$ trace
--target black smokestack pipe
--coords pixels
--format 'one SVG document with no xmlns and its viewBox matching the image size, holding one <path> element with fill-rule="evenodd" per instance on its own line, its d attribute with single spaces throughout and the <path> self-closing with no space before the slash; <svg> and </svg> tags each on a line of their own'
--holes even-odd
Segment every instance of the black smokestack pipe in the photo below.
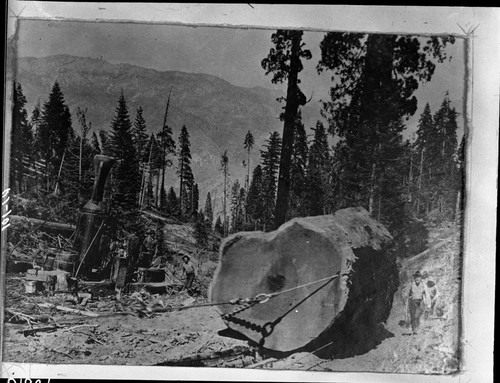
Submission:
<svg viewBox="0 0 500 383">
<path fill-rule="evenodd" d="M 104 190 L 107 177 L 115 161 L 113 157 L 102 155 L 96 155 L 94 158 L 94 162 L 95 176 L 93 190 L 92 194 L 91 199 L 85 206 L 82 210 L 94 212 L 97 210 L 102 211 L 100 204 L 103 198 Z"/>
<path fill-rule="evenodd" d="M 103 240 L 102 233 L 107 217 L 101 204 L 103 197 L 107 177 L 115 161 L 113 157 L 102 155 L 96 155 L 94 159 L 95 177 L 92 195 L 91 199 L 87 203 L 80 212 L 78 222 L 77 232 L 75 242 L 75 246 L 79 253 L 79 262 L 82 271 L 78 275 L 83 275 L 90 276 L 90 274 L 97 271 L 101 265 L 103 256 L 108 249 L 109 241 Z"/>
</svg>

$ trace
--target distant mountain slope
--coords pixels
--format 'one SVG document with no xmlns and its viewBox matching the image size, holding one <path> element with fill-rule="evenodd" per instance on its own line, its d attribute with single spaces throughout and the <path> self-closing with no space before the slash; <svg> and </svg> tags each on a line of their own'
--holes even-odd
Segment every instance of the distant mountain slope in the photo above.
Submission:
<svg viewBox="0 0 500 383">
<path fill-rule="evenodd" d="M 91 122 L 93 129 L 103 129 L 108 130 L 116 108 L 119 95 L 122 89 L 127 101 L 132 122 L 139 106 L 143 107 L 148 130 L 158 132 L 162 124 L 167 98 L 171 88 L 172 94 L 167 123 L 173 128 L 176 140 L 183 124 L 187 126 L 191 138 L 194 174 L 201 187 L 200 201 L 204 204 L 206 191 L 220 189 L 219 161 L 222 151 L 228 150 L 231 178 L 239 178 L 242 182 L 245 172 L 241 163 L 247 157 L 243 147 L 244 136 L 249 129 L 256 138 L 253 163 L 258 161 L 258 150 L 271 131 L 278 130 L 281 134 L 282 124 L 278 118 L 282 106 L 276 100 L 282 93 L 260 87 L 243 88 L 211 75 L 169 71 L 165 72 L 124 64 L 113 64 L 101 59 L 76 57 L 67 55 L 58 55 L 41 58 L 18 58 L 15 78 L 21 83 L 26 99 L 29 114 L 38 101 L 42 104 L 47 100 L 54 81 L 58 80 L 73 117 L 73 124 L 76 129 L 76 107 L 87 108 L 87 120 Z M 319 116 L 319 104 L 305 106 L 303 113 L 306 127 L 312 127 Z M 172 168 L 167 186 L 177 184 Z"/>
</svg>

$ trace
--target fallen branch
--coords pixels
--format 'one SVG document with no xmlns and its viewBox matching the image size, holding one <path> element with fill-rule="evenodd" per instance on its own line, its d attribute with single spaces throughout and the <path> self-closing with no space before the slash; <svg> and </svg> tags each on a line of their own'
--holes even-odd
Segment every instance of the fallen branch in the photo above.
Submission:
<svg viewBox="0 0 500 383">
<path fill-rule="evenodd" d="M 54 326 L 50 326 L 34 328 L 19 330 L 18 333 L 22 333 L 25 337 L 31 335 L 33 335 L 38 332 L 48 332 L 55 331 L 62 326 L 56 325 Z"/>
<path fill-rule="evenodd" d="M 18 312 L 16 312 L 10 309 L 5 309 L 6 311 L 12 315 L 14 316 L 8 320 L 10 321 L 12 318 L 16 317 L 24 319 L 26 321 L 30 321 L 28 320 L 35 321 L 37 320 L 32 316 Z"/>
<path fill-rule="evenodd" d="M 277 359 L 275 358 L 269 358 L 264 360 L 253 364 L 246 367 L 245 368 L 251 369 L 261 367 L 267 364 L 277 361 Z"/>
<path fill-rule="evenodd" d="M 96 324 L 80 324 L 82 325 L 78 325 L 67 328 L 66 328 L 62 331 L 71 331 L 78 328 L 85 327 L 97 327 L 100 325 Z"/>
<path fill-rule="evenodd" d="M 407 264 L 401 269 L 406 269 L 410 267 L 412 263 L 422 258 L 427 255 L 431 252 L 436 250 L 448 243 L 453 239 L 454 235 L 451 235 L 451 236 L 442 241 L 426 250 L 410 258 L 404 259 L 403 262 Z"/>
<path fill-rule="evenodd" d="M 92 312 L 83 310 L 73 309 L 68 307 L 62 306 L 57 306 L 53 304 L 47 303 L 42 303 L 37 305 L 41 306 L 39 307 L 48 308 L 54 308 L 61 311 L 69 312 L 81 315 L 92 317 L 99 317 L 99 314 Z"/>
<path fill-rule="evenodd" d="M 249 347 L 243 346 L 236 346 L 229 349 L 213 352 L 207 352 L 196 354 L 181 358 L 158 363 L 154 366 L 193 366 L 193 363 L 197 363 L 217 359 L 225 359 L 253 354 L 253 351 Z"/>
</svg>

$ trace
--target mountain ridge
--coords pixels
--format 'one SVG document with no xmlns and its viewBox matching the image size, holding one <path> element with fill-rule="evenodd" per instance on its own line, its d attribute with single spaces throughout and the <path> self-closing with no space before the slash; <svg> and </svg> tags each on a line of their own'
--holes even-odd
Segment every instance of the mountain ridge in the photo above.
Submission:
<svg viewBox="0 0 500 383">
<path fill-rule="evenodd" d="M 111 63 L 104 59 L 74 56 L 65 54 L 42 57 L 19 57 L 16 62 L 15 75 L 27 99 L 27 108 L 29 115 L 38 101 L 42 104 L 47 100 L 54 82 L 58 81 L 73 118 L 73 127 L 77 132 L 76 107 L 87 108 L 87 121 L 91 122 L 93 130 L 109 130 L 120 93 L 124 93 L 132 123 L 138 106 L 142 106 L 148 132 L 158 132 L 162 125 L 168 94 L 172 91 L 167 123 L 172 127 L 176 142 L 182 126 L 186 125 L 191 137 L 191 149 L 195 179 L 200 185 L 200 207 L 204 204 L 206 193 L 221 195 L 220 155 L 227 149 L 230 162 L 231 180 L 239 179 L 243 186 L 246 170 L 241 164 L 247 157 L 243 144 L 245 134 L 249 129 L 255 136 L 255 145 L 252 151 L 252 169 L 259 160 L 259 150 L 271 131 L 281 132 L 283 123 L 278 119 L 284 105 L 275 101 L 283 92 L 258 86 L 248 88 L 232 84 L 214 75 L 176 71 L 164 71 L 121 63 Z M 302 109 L 306 128 L 314 126 L 315 118 L 319 118 L 319 104 L 316 112 L 309 103 Z M 166 180 L 166 187 L 178 187 L 175 172 L 171 167 Z"/>
</svg>

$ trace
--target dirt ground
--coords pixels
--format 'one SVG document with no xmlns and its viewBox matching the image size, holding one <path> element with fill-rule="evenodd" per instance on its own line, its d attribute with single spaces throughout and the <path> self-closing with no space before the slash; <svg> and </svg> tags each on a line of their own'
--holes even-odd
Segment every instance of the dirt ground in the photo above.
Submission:
<svg viewBox="0 0 500 383">
<path fill-rule="evenodd" d="M 237 340 L 219 336 L 216 332 L 226 327 L 213 307 L 207 307 L 163 313 L 149 317 L 141 317 L 130 315 L 119 315 L 95 318 L 62 313 L 54 309 L 40 308 L 37 303 L 47 302 L 72 307 L 78 307 L 63 301 L 65 296 L 49 298 L 35 295 L 22 297 L 10 292 L 7 306 L 18 312 L 28 313 L 32 316 L 48 315 L 55 319 L 55 323 L 65 326 L 54 331 L 24 335 L 23 330 L 29 328 L 29 324 L 16 324 L 6 323 L 4 327 L 4 361 L 58 364 L 63 363 L 82 364 L 131 365 L 153 365 L 197 353 L 211 351 L 218 351 L 247 343 Z M 112 313 L 118 308 L 115 299 L 108 297 L 97 301 L 97 307 L 84 310 L 99 313 Z M 24 289 L 20 280 L 7 279 L 7 291 L 18 291 Z M 186 292 L 182 292 L 168 302 L 174 305 L 186 300 L 192 301 Z M 198 297 L 191 304 L 206 303 L 206 298 Z M 54 321 L 50 320 L 45 327 L 51 326 Z M 36 328 L 44 326 L 37 323 Z"/>
<path fill-rule="evenodd" d="M 183 292 L 166 295 L 145 293 L 125 294 L 120 302 L 116 301 L 112 293 L 106 296 L 96 296 L 84 306 L 69 302 L 67 293 L 51 296 L 25 293 L 21 274 L 8 274 L 6 280 L 6 310 L 4 327 L 3 360 L 11 362 L 62 364 L 135 365 L 155 365 L 192 356 L 214 353 L 237 347 L 249 349 L 247 342 L 219 335 L 218 331 L 224 329 L 225 325 L 213 307 L 200 307 L 177 311 L 157 313 L 151 317 L 132 315 L 134 304 L 141 299 L 162 305 L 166 303 L 172 307 L 180 307 L 184 304 L 197 305 L 207 303 L 206 290 L 202 289 L 202 294 L 193 298 Z M 330 371 L 359 371 L 446 374 L 456 372 L 458 368 L 460 272 L 460 240 L 457 229 L 451 225 L 445 225 L 430 232 L 430 251 L 419 258 L 402 260 L 401 285 L 394 299 L 393 308 L 385 327 L 389 335 L 375 348 L 365 354 L 343 359 L 323 360 L 310 353 L 298 353 L 279 360 L 270 359 L 268 363 L 261 364 L 258 368 Z M 435 312 L 424 321 L 422 331 L 417 335 L 412 335 L 410 329 L 405 325 L 406 315 L 402 289 L 408 285 L 412 274 L 417 270 L 427 273 L 428 279 L 436 282 L 440 293 Z M 108 316 L 94 318 L 62 312 L 53 308 L 39 307 L 39 303 L 48 303 L 76 308 Z M 256 355 L 238 364 L 215 364 L 215 366 L 243 367 L 262 361 L 262 357 Z M 201 274 L 206 284 L 215 266 L 215 262 L 207 261 Z M 31 326 L 36 328 L 53 326 L 56 322 L 60 327 L 51 331 L 25 332 Z M 22 313 L 29 316 L 16 316 L 15 313 Z"/>
</svg>

